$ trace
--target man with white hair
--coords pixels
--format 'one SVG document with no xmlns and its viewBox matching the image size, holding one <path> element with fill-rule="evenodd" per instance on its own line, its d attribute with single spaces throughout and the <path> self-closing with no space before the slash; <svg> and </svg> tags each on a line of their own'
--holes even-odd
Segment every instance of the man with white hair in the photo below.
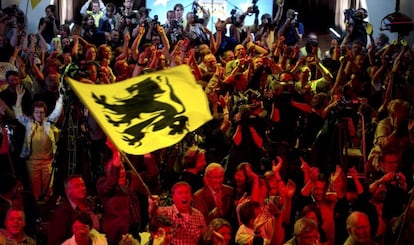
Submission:
<svg viewBox="0 0 414 245">
<path fill-rule="evenodd" d="M 362 212 L 356 211 L 351 213 L 348 217 L 346 221 L 346 225 L 347 229 L 349 235 L 347 240 L 345 241 L 344 245 L 358 245 L 356 244 L 372 245 L 377 244 L 371 238 L 371 228 L 368 216 L 364 213 Z"/>
<path fill-rule="evenodd" d="M 310 245 L 319 244 L 320 235 L 318 231 L 318 226 L 315 220 L 308 218 L 300 218 L 295 222 L 294 227 L 294 234 L 293 238 L 287 241 L 284 245 Z"/>
<path fill-rule="evenodd" d="M 194 200 L 194 207 L 201 211 L 205 218 L 207 223 L 208 223 L 215 218 L 224 218 L 231 221 L 232 209 L 234 205 L 234 197 L 233 188 L 229 186 L 223 184 L 225 171 L 224 167 L 218 163 L 211 163 L 205 168 L 204 179 L 204 187 L 199 190 L 195 192 L 193 200 Z"/>
</svg>

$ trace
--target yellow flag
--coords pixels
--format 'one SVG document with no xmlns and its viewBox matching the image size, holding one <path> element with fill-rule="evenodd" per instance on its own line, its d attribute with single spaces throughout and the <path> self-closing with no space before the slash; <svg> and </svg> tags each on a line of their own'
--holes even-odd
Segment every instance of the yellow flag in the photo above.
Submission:
<svg viewBox="0 0 414 245">
<path fill-rule="evenodd" d="M 31 0 L 31 5 L 33 10 L 41 1 L 42 0 Z"/>
<path fill-rule="evenodd" d="M 66 80 L 83 103 L 91 112 L 101 127 L 112 140 L 118 149 L 130 154 L 139 155 L 145 154 L 164 147 L 170 146 L 180 141 L 187 133 L 195 130 L 212 118 L 205 93 L 200 85 L 196 83 L 195 79 L 188 66 L 182 65 L 168 70 L 142 75 L 117 83 L 105 85 L 85 84 L 69 78 Z"/>
</svg>

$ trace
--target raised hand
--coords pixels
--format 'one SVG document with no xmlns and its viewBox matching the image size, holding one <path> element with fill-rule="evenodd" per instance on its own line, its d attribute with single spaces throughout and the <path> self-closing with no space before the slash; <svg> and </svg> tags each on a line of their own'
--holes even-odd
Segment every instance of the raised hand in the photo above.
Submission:
<svg viewBox="0 0 414 245">
<path fill-rule="evenodd" d="M 300 167 L 303 172 L 306 172 L 310 170 L 309 164 L 302 158 L 304 157 L 299 157 L 301 162 L 301 167 Z"/>
<path fill-rule="evenodd" d="M 274 160 L 272 162 L 272 170 L 274 173 L 279 172 L 283 165 L 283 160 L 280 156 L 276 156 L 277 162 Z"/>
<path fill-rule="evenodd" d="M 252 180 L 257 179 L 259 178 L 257 174 L 253 171 L 249 165 L 246 165 L 245 168 L 247 177 Z"/>
<path fill-rule="evenodd" d="M 357 175 L 358 173 L 354 165 L 351 169 L 350 167 L 349 170 L 348 170 L 351 177 L 355 179 L 355 178 L 359 177 Z"/>
<path fill-rule="evenodd" d="M 319 168 L 315 167 L 311 167 L 310 170 L 310 178 L 312 181 L 316 181 L 318 179 L 320 171 L 319 172 Z"/>
<path fill-rule="evenodd" d="M 289 179 L 285 188 L 284 189 L 285 194 L 286 196 L 291 198 L 295 194 L 296 188 L 296 183 L 290 179 Z"/>
<path fill-rule="evenodd" d="M 25 93 L 25 89 L 24 89 L 23 85 L 19 84 L 21 85 L 17 85 L 16 88 L 16 93 L 18 97 L 23 97 Z"/>
<path fill-rule="evenodd" d="M 339 177 L 340 177 L 342 173 L 342 169 L 340 165 L 336 165 L 336 169 L 334 173 L 331 174 L 331 181 L 333 182 L 337 181 Z"/>
<path fill-rule="evenodd" d="M 112 166 L 118 167 L 121 166 L 122 162 L 121 159 L 121 155 L 117 148 L 116 147 L 110 139 L 108 138 L 106 142 L 106 144 L 111 150 L 113 154 L 112 160 Z"/>
<path fill-rule="evenodd" d="M 129 233 L 122 235 L 121 242 L 120 240 L 119 245 L 137 245 L 141 244 L 130 234 Z"/>
<path fill-rule="evenodd" d="M 165 241 L 166 236 L 166 232 L 162 227 L 160 228 L 159 228 L 157 232 L 154 236 L 153 243 L 155 245 L 163 245 Z"/>
</svg>

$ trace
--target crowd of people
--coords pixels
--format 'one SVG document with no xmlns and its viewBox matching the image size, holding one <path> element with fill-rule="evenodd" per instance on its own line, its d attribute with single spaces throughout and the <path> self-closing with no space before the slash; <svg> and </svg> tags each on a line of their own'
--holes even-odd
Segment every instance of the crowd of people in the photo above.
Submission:
<svg viewBox="0 0 414 245">
<path fill-rule="evenodd" d="M 210 17 L 210 11 L 195 1 L 194 10 L 184 14 L 184 6 L 179 3 L 166 13 L 166 24 L 150 17 L 148 8 L 134 5 L 133 0 L 124 0 L 122 6 L 100 0 L 86 0 L 80 11 L 84 21 L 71 29 L 68 24 L 60 24 L 55 5 L 48 5 L 35 33 L 27 33 L 25 14 L 14 6 L 4 8 L 0 14 L 0 136 L 0 244 L 187 244 L 350 244 L 409 244 L 414 230 L 413 172 L 414 150 L 414 45 L 401 38 L 391 41 L 385 33 L 374 33 L 365 9 L 347 11 L 347 29 L 341 39 L 332 39 L 328 50 L 320 50 L 317 33 L 305 32 L 307 23 L 301 23 L 299 13 L 293 9 L 284 9 L 284 0 L 275 1 L 277 14 L 260 14 L 255 5 L 243 12 L 216 22 L 213 31 L 207 28 Z M 140 156 L 121 154 L 67 84 L 66 76 L 89 84 L 110 84 L 143 74 L 156 73 L 179 65 L 189 65 L 198 84 L 206 93 L 213 119 L 175 145 Z M 38 207 L 52 202 L 52 212 L 45 217 Z M 243 21 L 246 16 L 255 16 L 253 26 L 245 26 Z M 363 153 L 355 157 L 348 154 L 351 148 Z"/>
</svg>

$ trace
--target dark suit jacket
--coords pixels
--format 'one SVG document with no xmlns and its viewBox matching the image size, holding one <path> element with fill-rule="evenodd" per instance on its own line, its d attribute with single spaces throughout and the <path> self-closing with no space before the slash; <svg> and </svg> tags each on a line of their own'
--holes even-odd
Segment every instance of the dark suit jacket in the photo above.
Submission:
<svg viewBox="0 0 414 245">
<path fill-rule="evenodd" d="M 72 207 L 68 200 L 65 200 L 62 205 L 58 206 L 54 212 L 52 217 L 48 225 L 48 245 L 55 245 L 63 243 L 64 241 L 72 236 L 72 225 L 74 221 L 77 211 L 74 209 Z"/>
<path fill-rule="evenodd" d="M 122 188 L 118 185 L 118 181 L 121 168 L 113 167 L 109 175 L 107 176 L 102 176 L 97 183 L 97 192 L 103 206 L 102 227 L 102 231 L 106 236 L 108 240 L 108 244 L 116 244 L 120 241 L 123 234 L 128 233 L 132 233 L 134 229 L 139 229 L 139 224 L 141 219 L 140 214 L 140 205 L 138 197 L 139 193 L 143 194 L 147 192 L 137 179 L 137 177 L 131 173 L 127 172 L 127 178 L 129 181 L 128 187 Z"/>
<path fill-rule="evenodd" d="M 222 196 L 223 210 L 220 216 L 216 214 L 210 213 L 216 206 L 215 200 L 210 188 L 205 186 L 196 192 L 193 197 L 194 204 L 193 206 L 197 209 L 201 211 L 206 220 L 207 224 L 215 218 L 223 218 L 229 221 L 231 221 L 234 205 L 234 192 L 232 187 L 226 185 L 222 185 Z"/>
</svg>

